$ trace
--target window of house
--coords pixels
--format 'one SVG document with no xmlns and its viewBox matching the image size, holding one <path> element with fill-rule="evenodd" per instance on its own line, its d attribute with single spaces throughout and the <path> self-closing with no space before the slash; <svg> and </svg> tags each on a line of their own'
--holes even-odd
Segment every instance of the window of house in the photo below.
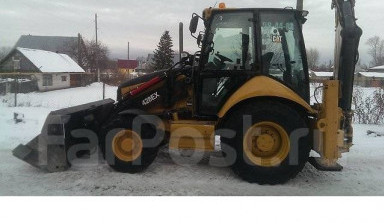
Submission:
<svg viewBox="0 0 384 224">
<path fill-rule="evenodd" d="M 67 81 L 67 77 L 65 76 L 61 76 L 62 82 L 66 82 Z"/>
<path fill-rule="evenodd" d="M 43 77 L 43 86 L 50 86 L 54 85 L 52 83 L 52 75 L 50 74 L 44 74 Z"/>
<path fill-rule="evenodd" d="M 18 57 L 14 57 L 12 58 L 13 60 L 13 65 L 14 71 L 19 70 L 20 70 L 20 58 Z"/>
</svg>

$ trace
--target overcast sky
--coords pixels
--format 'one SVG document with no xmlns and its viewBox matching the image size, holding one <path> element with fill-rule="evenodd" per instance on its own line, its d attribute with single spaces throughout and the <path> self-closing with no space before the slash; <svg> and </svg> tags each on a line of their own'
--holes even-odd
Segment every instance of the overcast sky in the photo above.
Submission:
<svg viewBox="0 0 384 224">
<path fill-rule="evenodd" d="M 11 0 L 0 0 L 0 46 L 13 46 L 21 35 L 28 35 L 75 36 L 80 33 L 87 39 L 95 39 L 94 22 L 94 14 L 98 13 L 99 21 L 99 40 L 107 45 L 111 51 L 111 57 L 116 58 L 127 57 L 127 44 L 129 40 L 131 47 L 131 57 L 144 56 L 154 50 L 163 31 L 170 30 L 174 41 L 174 49 L 177 50 L 178 44 L 178 22 L 184 22 L 185 30 L 184 34 L 185 44 L 185 50 L 193 51 L 197 49 L 195 42 L 188 32 L 189 21 L 193 12 L 201 13 L 204 8 L 215 5 L 216 0 L 110 0 Z M 330 10 L 331 0 L 304 0 L 304 8 L 309 11 L 308 21 L 304 27 L 304 32 L 307 48 L 316 47 L 320 50 L 322 61 L 333 58 L 334 36 L 334 12 Z M 356 12 L 359 24 L 363 29 L 364 33 L 360 50 L 363 61 L 368 63 L 367 47 L 365 43 L 368 38 L 375 35 L 384 36 L 384 0 L 357 0 Z M 227 7 L 234 7 L 238 8 L 247 7 L 257 8 L 274 7 L 282 8 L 288 6 L 294 7 L 297 0 L 226 0 Z"/>
</svg>

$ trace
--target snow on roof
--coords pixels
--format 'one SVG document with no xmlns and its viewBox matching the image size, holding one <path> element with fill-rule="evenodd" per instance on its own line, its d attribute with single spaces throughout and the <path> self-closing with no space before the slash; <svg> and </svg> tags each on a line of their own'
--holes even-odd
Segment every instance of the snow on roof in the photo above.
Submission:
<svg viewBox="0 0 384 224">
<path fill-rule="evenodd" d="M 318 77 L 333 77 L 333 72 L 314 72 L 314 74 Z"/>
<path fill-rule="evenodd" d="M 373 77 L 380 78 L 384 78 L 384 73 L 374 72 L 360 72 L 361 75 L 367 77 Z"/>
<path fill-rule="evenodd" d="M 384 65 L 380 66 L 377 66 L 369 69 L 372 70 L 383 70 L 384 69 Z"/>
<path fill-rule="evenodd" d="M 85 71 L 72 59 L 67 55 L 48 51 L 23 48 L 18 47 L 17 50 L 21 53 L 37 67 L 41 72 L 45 73 L 54 72 L 52 73 L 59 72 L 83 73 L 85 73 Z"/>
</svg>

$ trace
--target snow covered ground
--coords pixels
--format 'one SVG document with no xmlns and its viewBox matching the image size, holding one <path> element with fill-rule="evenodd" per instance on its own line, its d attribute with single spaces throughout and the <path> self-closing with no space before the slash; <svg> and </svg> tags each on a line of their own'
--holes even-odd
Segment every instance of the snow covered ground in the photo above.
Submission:
<svg viewBox="0 0 384 224">
<path fill-rule="evenodd" d="M 369 130 L 384 132 L 384 126 L 366 125 L 355 125 L 355 144 L 350 153 L 344 154 L 341 163 L 345 169 L 341 172 L 332 173 L 318 171 L 308 164 L 298 177 L 284 185 L 274 186 L 262 186 L 245 182 L 240 179 L 228 168 L 221 168 L 209 166 L 207 159 L 197 165 L 175 164 L 167 150 L 163 149 L 156 160 L 145 172 L 133 175 L 117 173 L 104 164 L 97 164 L 73 167 L 69 171 L 61 173 L 46 173 L 36 169 L 12 156 L 11 150 L 21 143 L 25 144 L 39 133 L 49 111 L 102 99 L 102 85 L 94 84 L 88 87 L 84 87 L 41 93 L 18 94 L 18 107 L 9 107 L 13 102 L 13 95 L 0 96 L 0 195 L 384 195 L 384 137 L 369 136 L 365 133 Z M 12 117 L 14 112 L 24 113 L 26 122 L 15 124 Z M 106 96 L 114 99 L 116 95 L 116 87 L 106 87 Z"/>
</svg>

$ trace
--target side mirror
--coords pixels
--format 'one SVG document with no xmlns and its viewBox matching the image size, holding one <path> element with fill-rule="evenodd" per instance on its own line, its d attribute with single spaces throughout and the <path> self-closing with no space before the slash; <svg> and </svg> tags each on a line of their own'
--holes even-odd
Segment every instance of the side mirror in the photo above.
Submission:
<svg viewBox="0 0 384 224">
<path fill-rule="evenodd" d="M 181 61 L 185 61 L 189 59 L 190 55 L 188 52 L 183 51 L 181 54 Z"/>
<path fill-rule="evenodd" d="M 191 18 L 189 29 L 191 33 L 192 34 L 196 33 L 197 28 L 199 20 L 200 17 L 196 14 L 193 14 L 192 19 Z"/>
<path fill-rule="evenodd" d="M 186 65 L 191 65 L 191 66 L 193 65 L 194 57 L 195 56 L 191 55 L 187 52 L 182 52 L 181 54 L 181 58 L 180 62 L 185 64 Z"/>
</svg>

